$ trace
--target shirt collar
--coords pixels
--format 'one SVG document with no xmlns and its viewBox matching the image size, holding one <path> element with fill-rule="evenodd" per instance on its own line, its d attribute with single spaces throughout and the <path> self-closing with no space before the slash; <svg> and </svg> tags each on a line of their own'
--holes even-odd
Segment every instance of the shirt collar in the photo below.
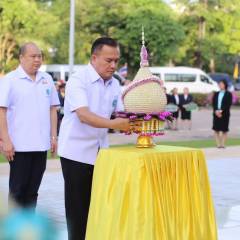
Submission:
<svg viewBox="0 0 240 240">
<path fill-rule="evenodd" d="M 27 79 L 32 81 L 32 79 L 30 77 L 25 71 L 21 65 L 19 65 L 17 69 L 19 77 L 19 78 L 23 79 Z M 43 77 L 39 71 L 37 71 L 36 78 L 36 82 L 40 81 Z"/>
<path fill-rule="evenodd" d="M 87 66 L 88 68 L 91 80 L 91 83 L 94 83 L 98 81 L 103 81 L 104 83 L 104 81 L 101 77 L 97 72 L 94 67 L 93 67 L 91 63 L 90 62 Z M 113 76 L 111 79 L 107 80 L 106 85 L 108 86 L 109 84 L 110 86 L 113 80 Z"/>
</svg>

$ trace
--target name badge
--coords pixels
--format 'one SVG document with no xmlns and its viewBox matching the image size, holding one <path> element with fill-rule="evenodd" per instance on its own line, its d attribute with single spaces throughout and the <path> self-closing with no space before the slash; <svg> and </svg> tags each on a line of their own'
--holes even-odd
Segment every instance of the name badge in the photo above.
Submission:
<svg viewBox="0 0 240 240">
<path fill-rule="evenodd" d="M 49 97 L 51 93 L 51 89 L 47 88 L 46 91 L 46 96 Z"/>
<path fill-rule="evenodd" d="M 118 98 L 119 97 L 115 96 L 113 102 L 112 101 L 112 106 L 115 110 L 116 109 L 118 100 Z"/>
</svg>

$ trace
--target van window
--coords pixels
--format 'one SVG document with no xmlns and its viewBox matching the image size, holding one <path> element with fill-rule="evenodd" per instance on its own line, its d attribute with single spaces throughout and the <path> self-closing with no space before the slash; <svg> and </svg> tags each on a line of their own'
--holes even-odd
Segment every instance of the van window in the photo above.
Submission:
<svg viewBox="0 0 240 240">
<path fill-rule="evenodd" d="M 178 80 L 178 75 L 176 74 L 165 74 L 165 81 L 168 82 L 177 82 Z"/>
<path fill-rule="evenodd" d="M 196 80 L 196 75 L 194 74 L 165 74 L 165 81 L 168 82 L 195 82 Z"/>
<path fill-rule="evenodd" d="M 213 84 L 209 79 L 209 78 L 203 75 L 200 75 L 200 78 L 202 82 L 209 84 Z"/>
<path fill-rule="evenodd" d="M 196 75 L 192 74 L 179 74 L 179 76 L 181 80 L 179 81 L 184 82 L 195 82 L 196 80 Z"/>
<path fill-rule="evenodd" d="M 160 74 L 158 73 L 153 73 L 153 75 L 159 78 L 161 78 Z"/>
</svg>

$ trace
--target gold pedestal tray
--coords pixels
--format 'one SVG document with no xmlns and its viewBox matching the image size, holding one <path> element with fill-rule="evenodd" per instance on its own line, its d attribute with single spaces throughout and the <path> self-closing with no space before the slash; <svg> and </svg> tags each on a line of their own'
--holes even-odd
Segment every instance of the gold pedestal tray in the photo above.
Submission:
<svg viewBox="0 0 240 240">
<path fill-rule="evenodd" d="M 139 148 L 151 148 L 155 146 L 155 143 L 153 141 L 153 137 L 149 136 L 141 135 L 139 135 L 137 141 L 137 143 L 136 147 Z"/>
</svg>

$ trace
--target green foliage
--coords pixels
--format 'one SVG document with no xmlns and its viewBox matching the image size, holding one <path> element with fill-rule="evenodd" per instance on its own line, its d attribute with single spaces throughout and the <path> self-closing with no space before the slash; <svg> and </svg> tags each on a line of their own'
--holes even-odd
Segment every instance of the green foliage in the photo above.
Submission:
<svg viewBox="0 0 240 240">
<path fill-rule="evenodd" d="M 136 71 L 139 66 L 139 53 L 141 45 L 141 26 L 143 25 L 145 29 L 145 33 L 146 45 L 149 51 L 150 55 L 150 61 L 151 65 L 163 65 L 168 63 L 169 59 L 175 59 L 177 55 L 178 48 L 180 44 L 184 37 L 183 29 L 174 19 L 170 18 L 168 12 L 162 12 L 157 10 L 151 9 L 143 8 L 139 9 L 134 13 L 125 18 L 125 23 L 123 28 L 117 30 L 115 34 L 117 39 L 119 39 L 122 46 L 122 50 L 124 59 L 126 59 L 130 67 Z M 144 16 L 150 16 L 147 18 Z"/>
<path fill-rule="evenodd" d="M 56 23 L 58 27 L 58 31 L 57 32 L 49 42 L 53 47 L 54 52 L 53 52 L 52 56 L 49 56 L 48 61 L 48 63 L 55 63 L 64 64 L 68 62 L 69 40 L 69 25 L 70 17 L 69 19 L 70 5 L 70 1 L 62 0 L 53 0 L 51 5 L 49 6 L 45 4 L 46 8 L 49 13 L 50 14 L 58 18 Z M 78 30 L 76 33 L 75 37 L 77 37 Z M 77 42 L 76 40 L 76 44 L 77 46 Z"/>
<path fill-rule="evenodd" d="M 119 40 L 122 52 L 122 62 L 127 62 L 131 71 L 136 71 L 139 65 L 139 53 L 141 45 L 141 30 L 143 25 L 146 33 L 146 44 L 151 54 L 151 64 L 156 65 L 167 63 L 171 58 L 175 58 L 179 43 L 183 40 L 184 36 L 183 29 L 173 16 L 172 11 L 166 4 L 160 1 L 146 1 L 140 0 L 136 1 L 102 0 L 99 1 L 91 0 L 86 1 L 82 0 L 77 2 L 76 30 L 81 30 L 75 35 L 80 37 L 79 41 L 80 45 L 76 44 L 76 53 L 77 61 L 81 61 L 85 62 L 89 57 L 89 52 L 90 46 L 96 37 L 103 36 L 110 36 Z"/>
<path fill-rule="evenodd" d="M 202 107 L 210 106 L 212 103 L 212 98 L 213 94 L 212 93 L 210 94 L 194 93 L 192 94 L 194 102 L 199 106 Z M 235 91 L 231 94 L 233 94 L 234 98 L 236 98 L 236 102 L 233 102 L 233 104 L 239 106 L 240 104 L 240 92 Z"/>
<path fill-rule="evenodd" d="M 170 59 L 174 59 L 180 43 L 184 37 L 183 29 L 174 17 L 172 10 L 164 3 L 158 0 L 135 0 L 131 1 L 121 0 L 76 0 L 75 42 L 75 63 L 85 64 L 89 61 L 91 44 L 97 37 L 104 36 L 110 36 L 118 39 L 121 45 L 122 55 L 122 63 L 127 61 L 132 72 L 136 71 L 139 65 L 139 53 L 141 45 L 141 32 L 142 24 L 145 28 L 146 34 L 146 43 L 151 54 L 150 58 L 152 64 L 158 65 L 167 63 Z M 45 44 L 52 46 L 55 51 L 53 56 L 48 56 L 48 62 L 57 63 L 68 63 L 69 25 L 69 14 L 70 10 L 69 1 L 61 0 L 54 0 L 49 6 L 48 1 L 38 0 L 38 5 L 42 10 L 46 11 L 58 20 L 58 31 L 54 33 L 52 38 L 46 39 Z M 30 24 L 36 25 L 33 20 Z"/>
<path fill-rule="evenodd" d="M 27 41 L 33 41 L 37 43 L 42 49 L 46 51 L 51 46 L 49 43 L 50 41 L 56 33 L 58 28 L 57 17 L 50 14 L 45 10 L 40 8 L 35 1 L 29 0 L 16 0 L 12 1 L 6 0 L 1 0 L 0 3 L 0 73 L 7 71 L 15 65 L 17 64 L 18 50 L 20 45 Z"/>
<path fill-rule="evenodd" d="M 49 160 L 53 160 L 54 158 L 54 160 L 58 159 L 58 161 L 60 157 L 58 156 L 52 156 L 50 151 L 48 151 L 47 156 L 48 161 Z M 5 158 L 3 154 L 0 153 L 0 163 L 7 163 L 7 159 Z"/>
<path fill-rule="evenodd" d="M 194 65 L 209 70 L 209 63 L 211 59 L 215 61 L 216 67 L 215 71 L 223 71 L 232 72 L 232 67 L 223 68 L 223 66 L 219 63 L 226 57 L 234 55 L 236 56 L 240 51 L 240 16 L 239 12 L 240 6 L 240 2 L 235 0 L 231 1 L 225 0 L 206 0 L 198 1 L 176 0 L 175 2 L 181 6 L 184 6 L 184 11 L 179 17 L 182 24 L 185 28 L 186 38 L 181 50 L 183 54 L 182 62 L 187 65 Z M 231 63 L 233 66 L 234 60 Z"/>
<path fill-rule="evenodd" d="M 121 63 L 127 62 L 133 75 L 139 66 L 139 53 L 141 45 L 141 26 L 145 26 L 146 44 L 149 51 L 151 65 L 166 65 L 170 60 L 177 65 L 199 66 L 209 71 L 209 62 L 214 60 L 216 67 L 216 71 L 232 73 L 234 63 L 240 50 L 240 0 L 200 0 L 196 1 L 188 0 L 174 0 L 178 8 L 174 10 L 164 1 L 159 0 L 76 0 L 75 33 L 75 63 L 85 64 L 89 61 L 91 44 L 99 36 L 110 36 L 116 38 L 121 44 L 122 57 Z M 67 63 L 69 46 L 69 23 L 70 1 L 62 0 L 0 0 L 0 73 L 8 71 L 18 63 L 17 56 L 19 45 L 26 41 L 34 41 L 43 48 L 46 56 L 46 63 Z"/>
<path fill-rule="evenodd" d="M 207 139 L 209 140 L 203 139 L 205 140 L 197 140 L 185 141 L 173 142 L 171 141 L 167 142 L 163 141 L 156 144 L 162 145 L 173 146 L 189 147 L 192 148 L 201 148 L 199 149 L 206 148 L 214 148 L 216 147 L 216 143 L 214 139 Z M 240 144 L 240 140 L 235 138 L 231 138 L 227 140 L 227 146 L 239 146 Z"/>
<path fill-rule="evenodd" d="M 210 94 L 209 94 L 193 93 L 192 96 L 193 96 L 193 100 L 198 106 L 203 107 L 201 106 L 206 106 L 211 104 L 211 100 L 212 98 Z"/>
<path fill-rule="evenodd" d="M 189 140 L 183 141 L 166 141 L 162 140 L 162 141 L 155 143 L 158 145 L 174 146 L 178 146 L 194 148 L 201 148 L 199 149 L 206 148 L 216 148 L 216 143 L 214 139 L 203 139 L 201 140 L 195 140 L 187 141 Z M 240 139 L 238 138 L 231 138 L 227 140 L 227 146 L 239 146 L 240 144 Z M 117 147 L 122 147 L 131 145 L 135 145 L 133 144 L 128 144 L 126 145 L 116 145 L 110 146 L 110 148 L 112 147 L 116 148 Z"/>
</svg>

